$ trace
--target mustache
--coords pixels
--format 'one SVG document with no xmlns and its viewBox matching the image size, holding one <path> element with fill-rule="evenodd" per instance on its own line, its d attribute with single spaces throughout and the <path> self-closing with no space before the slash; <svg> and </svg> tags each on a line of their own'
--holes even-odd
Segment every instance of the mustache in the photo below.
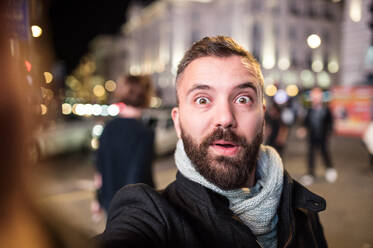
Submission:
<svg viewBox="0 0 373 248">
<path fill-rule="evenodd" d="M 240 146 L 246 146 L 247 143 L 245 138 L 238 135 L 233 131 L 230 129 L 217 128 L 209 135 L 205 138 L 201 145 L 204 146 L 208 146 L 212 145 L 215 141 L 220 140 L 222 140 L 232 142 Z"/>
</svg>

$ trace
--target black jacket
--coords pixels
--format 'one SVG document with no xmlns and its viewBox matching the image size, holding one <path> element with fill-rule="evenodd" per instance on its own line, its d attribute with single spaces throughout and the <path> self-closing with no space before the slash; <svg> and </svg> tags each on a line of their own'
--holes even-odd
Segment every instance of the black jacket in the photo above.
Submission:
<svg viewBox="0 0 373 248">
<path fill-rule="evenodd" d="M 224 197 L 186 178 L 178 172 L 176 181 L 169 185 L 165 190 L 160 193 L 143 184 L 131 185 L 123 188 L 116 194 L 110 207 L 106 230 L 96 238 L 106 247 L 215 247 L 261 247 L 255 237 L 247 226 L 242 223 L 229 209 L 229 201 Z M 279 218 L 278 229 L 278 247 L 327 247 L 322 227 L 319 221 L 318 212 L 324 210 L 326 206 L 325 200 L 312 193 L 295 181 L 285 172 L 284 177 L 284 183 L 281 201 L 278 211 Z"/>
<path fill-rule="evenodd" d="M 102 176 L 102 186 L 97 193 L 97 197 L 102 207 L 107 210 L 112 199 L 115 193 L 124 186 L 128 184 L 143 183 L 154 186 L 152 175 L 152 164 L 153 152 L 154 134 L 152 130 L 136 119 L 119 117 L 110 120 L 106 125 L 100 139 L 100 146 L 97 152 L 97 159 L 96 164 L 98 170 Z"/>
<path fill-rule="evenodd" d="M 333 131 L 333 127 L 334 123 L 333 116 L 328 106 L 323 106 L 322 111 L 320 118 L 320 123 L 316 126 L 312 124 L 313 120 L 312 119 L 315 112 L 315 109 L 312 108 L 308 109 L 306 116 L 304 120 L 304 126 L 307 128 L 308 132 L 308 137 L 311 142 L 325 142 L 325 141 L 330 135 Z"/>
</svg>

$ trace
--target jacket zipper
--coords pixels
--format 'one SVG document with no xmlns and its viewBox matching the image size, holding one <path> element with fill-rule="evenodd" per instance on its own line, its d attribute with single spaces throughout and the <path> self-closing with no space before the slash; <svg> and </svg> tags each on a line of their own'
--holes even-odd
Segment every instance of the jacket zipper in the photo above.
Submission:
<svg viewBox="0 0 373 248">
<path fill-rule="evenodd" d="M 283 248 L 285 248 L 289 246 L 291 241 L 293 238 L 293 228 L 295 225 L 294 219 L 295 219 L 291 203 L 292 202 L 291 195 L 292 197 L 293 186 L 294 185 L 290 184 L 289 195 L 289 208 L 291 208 L 290 211 L 291 224 L 290 227 L 290 233 L 289 238 L 285 244 Z"/>
<path fill-rule="evenodd" d="M 284 248 L 288 247 L 290 243 L 293 238 L 293 232 L 292 228 L 293 230 L 294 220 L 294 216 L 292 216 L 292 222 L 291 220 L 292 225 L 290 227 L 290 234 L 289 238 L 285 244 L 283 248 Z"/>
<path fill-rule="evenodd" d="M 263 247 L 259 242 L 260 241 L 256 240 L 257 243 L 260 248 L 264 248 Z"/>
</svg>

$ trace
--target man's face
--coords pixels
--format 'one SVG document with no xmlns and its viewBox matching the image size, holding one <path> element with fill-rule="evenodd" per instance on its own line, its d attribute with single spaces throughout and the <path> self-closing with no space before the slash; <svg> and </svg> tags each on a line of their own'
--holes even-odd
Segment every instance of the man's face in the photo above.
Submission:
<svg viewBox="0 0 373 248">
<path fill-rule="evenodd" d="M 319 88 L 315 88 L 311 91 L 310 95 L 311 101 L 314 106 L 316 106 L 322 104 L 323 93 L 321 89 Z"/>
<path fill-rule="evenodd" d="M 232 189 L 245 186 L 249 176 L 256 164 L 258 151 L 262 138 L 264 115 L 265 108 L 262 102 L 259 84 L 259 77 L 252 66 L 240 56 L 232 56 L 225 58 L 213 57 L 209 56 L 196 59 L 188 65 L 178 79 L 178 88 L 179 106 L 171 111 L 178 137 L 183 140 L 185 150 L 188 156 L 196 167 L 197 171 L 209 181 L 223 189 Z"/>
</svg>

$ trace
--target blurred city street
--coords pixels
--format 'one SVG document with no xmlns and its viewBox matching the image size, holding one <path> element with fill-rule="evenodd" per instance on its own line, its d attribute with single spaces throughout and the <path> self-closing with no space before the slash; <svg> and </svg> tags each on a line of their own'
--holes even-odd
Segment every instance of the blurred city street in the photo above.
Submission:
<svg viewBox="0 0 373 248">
<path fill-rule="evenodd" d="M 333 137 L 331 145 L 334 162 L 339 174 L 338 180 L 333 184 L 327 183 L 324 178 L 324 169 L 319 158 L 317 158 L 317 178 L 314 184 L 308 188 L 327 199 L 327 210 L 321 213 L 321 218 L 330 247 L 346 248 L 355 247 L 360 247 L 364 248 L 373 247 L 373 231 L 372 227 L 373 221 L 373 169 L 369 167 L 368 153 L 359 139 L 342 137 Z M 49 203 L 55 205 L 58 210 L 72 222 L 93 235 L 102 231 L 105 224 L 105 219 L 95 222 L 91 219 L 90 204 L 94 196 L 92 179 L 94 171 L 93 154 L 88 153 L 84 154 L 73 154 L 47 161 L 47 166 L 51 169 L 48 181 L 44 189 L 46 195 L 45 200 Z M 304 141 L 296 138 L 293 130 L 283 159 L 285 167 L 295 179 L 299 180 L 306 170 L 305 161 L 305 153 L 306 145 Z M 157 187 L 161 189 L 174 179 L 176 171 L 172 154 L 157 159 L 154 166 L 154 171 Z"/>
<path fill-rule="evenodd" d="M 129 156 L 147 160 L 143 168 L 137 160 L 133 163 L 135 169 L 146 168 L 147 182 L 151 182 L 149 170 L 151 163 L 145 151 L 157 154 L 153 164 L 154 181 L 157 189 L 163 189 L 174 180 L 177 172 L 172 151 L 177 141 L 174 123 L 170 115 L 171 109 L 184 100 L 180 92 L 180 79 L 195 84 L 188 94 L 195 89 L 206 89 L 207 93 L 195 98 L 193 104 L 206 97 L 209 103 L 224 96 L 226 100 L 213 102 L 229 103 L 229 110 L 234 106 L 245 107 L 239 99 L 256 107 L 257 97 L 262 95 L 266 105 L 264 142 L 283 152 L 284 167 L 297 182 L 307 173 L 307 150 L 306 131 L 314 148 L 324 147 L 329 131 L 335 134 L 330 141 L 332 162 L 338 173 L 337 181 L 331 183 L 335 171 L 325 179 L 326 170 L 317 152 L 315 181 L 307 188 L 326 199 L 328 208 L 319 215 L 330 248 L 373 248 L 373 0 L 245 0 L 239 1 L 217 0 L 178 0 L 54 1 L 15 0 L 0 2 L 0 22 L 4 30 L 0 38 L 0 51 L 2 64 L 0 117 L 2 146 L 1 182 L 6 185 L 0 195 L 2 210 L 8 217 L 3 224 L 0 239 L 5 247 L 28 247 L 30 240 L 38 240 L 36 227 L 40 227 L 40 241 L 50 240 L 50 231 L 40 225 L 39 216 L 28 205 L 40 204 L 47 218 L 59 225 L 49 214 L 48 208 L 91 236 L 101 233 L 105 228 L 106 216 L 93 216 L 91 209 L 96 197 L 95 183 L 100 184 L 100 178 L 96 174 L 95 151 L 100 148 L 112 152 L 110 160 L 98 160 L 116 162 L 116 166 L 100 165 L 100 169 L 123 169 L 122 162 L 130 161 L 119 156 L 127 150 Z M 181 76 L 194 58 L 189 60 L 184 54 L 188 49 L 209 40 L 226 40 L 235 49 L 250 52 L 250 56 L 234 52 L 234 56 L 203 54 L 196 56 L 225 61 L 219 70 L 196 74 L 212 76 L 209 80 Z M 197 115 L 193 112 L 174 111 L 172 116 L 180 122 L 178 126 L 194 129 L 199 136 L 211 123 L 205 116 L 220 120 L 221 105 L 211 104 L 211 108 Z M 123 176 L 132 173 L 114 171 L 106 174 L 101 170 L 105 182 L 124 181 Z M 239 112 L 230 111 L 233 117 L 244 116 L 237 124 L 245 132 L 251 128 L 252 119 Z M 249 80 L 245 72 L 239 81 L 236 71 L 227 74 L 236 64 L 229 64 L 225 59 L 237 62 L 237 68 L 246 68 L 251 76 Z M 134 125 L 124 124 L 108 135 L 112 122 L 131 118 Z M 237 152 L 235 144 L 215 142 L 216 147 Z M 135 137 L 130 145 L 129 138 L 119 135 L 122 131 Z M 227 95 L 229 83 L 239 84 Z M 293 235 L 305 243 L 308 239 L 301 235 Z M 119 138 L 106 143 L 102 141 L 108 137 Z M 312 181 L 312 157 L 308 178 Z M 122 184 L 110 189 L 110 197 Z M 249 60 L 236 60 L 235 55 L 240 55 Z M 325 160 L 329 162 L 326 149 L 322 149 Z M 240 89 L 245 89 L 245 94 L 234 95 Z M 140 142 L 147 143 L 147 150 L 139 146 Z M 215 63 L 200 67 L 202 72 Z M 117 150 L 109 145 L 119 143 Z M 5 242 L 19 243 L 13 246 Z M 259 70 L 254 60 L 260 64 Z M 43 247 L 35 242 L 35 247 Z"/>
</svg>

